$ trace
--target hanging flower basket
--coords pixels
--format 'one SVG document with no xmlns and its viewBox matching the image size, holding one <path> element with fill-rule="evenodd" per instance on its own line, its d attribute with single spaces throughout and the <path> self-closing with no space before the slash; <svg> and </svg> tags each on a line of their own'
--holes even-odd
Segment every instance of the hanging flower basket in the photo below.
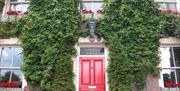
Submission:
<svg viewBox="0 0 180 91">
<path fill-rule="evenodd" d="M 0 87 L 19 87 L 17 83 L 15 82 L 1 82 L 0 85 Z"/>
<path fill-rule="evenodd" d="M 28 14 L 29 12 L 28 11 L 22 12 L 24 11 L 11 10 L 7 12 L 6 13 L 6 14 L 11 15 L 19 15 Z"/>
<path fill-rule="evenodd" d="M 84 9 L 80 11 L 84 14 L 93 14 L 95 13 L 91 10 Z"/>
<path fill-rule="evenodd" d="M 99 14 L 103 14 L 103 9 L 98 9 L 97 12 Z"/>
<path fill-rule="evenodd" d="M 172 14 L 176 14 L 174 15 L 180 16 L 180 12 L 171 10 L 160 10 L 161 13 Z"/>
</svg>

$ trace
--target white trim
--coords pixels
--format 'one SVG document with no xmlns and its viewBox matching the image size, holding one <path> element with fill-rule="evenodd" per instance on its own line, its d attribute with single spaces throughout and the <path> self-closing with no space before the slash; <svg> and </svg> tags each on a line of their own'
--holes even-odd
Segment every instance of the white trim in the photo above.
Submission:
<svg viewBox="0 0 180 91">
<path fill-rule="evenodd" d="M 75 81 L 76 91 L 79 91 L 79 78 L 80 80 L 79 73 L 79 69 L 80 71 L 79 64 L 80 62 L 79 61 L 80 57 L 104 57 L 104 62 L 105 60 L 104 64 L 105 62 L 105 75 L 106 85 L 105 83 L 106 89 L 105 87 L 106 91 L 110 91 L 108 89 L 109 86 L 108 85 L 107 73 L 108 61 L 107 62 L 108 58 L 108 50 L 106 46 L 102 44 L 97 44 L 89 45 L 87 44 L 83 45 L 84 44 L 76 46 L 77 52 L 77 56 L 76 60 L 73 61 L 77 63 L 74 63 L 77 65 L 73 67 L 77 67 L 73 69 L 77 70 L 76 71 L 75 75 L 75 79 L 76 83 Z M 104 47 L 104 55 L 80 55 L 80 47 Z"/>
<path fill-rule="evenodd" d="M 167 48 L 180 47 L 180 45 L 178 44 L 164 44 L 160 45 L 160 48 L 158 49 L 165 48 L 166 49 Z M 166 87 L 164 85 L 164 80 L 162 71 L 160 73 L 159 86 L 162 88 Z M 180 67 L 163 67 L 163 65 L 160 65 L 161 68 L 163 70 L 174 70 L 175 73 L 176 75 L 176 70 L 175 72 L 176 69 L 180 69 Z M 173 49 L 171 50 L 174 64 L 176 66 L 175 61 L 174 57 L 175 59 L 174 54 L 174 53 Z M 177 83 L 177 74 L 176 76 L 175 74 L 175 79 Z M 163 62 L 159 63 L 161 64 Z M 170 51 L 168 52 L 170 53 Z M 162 58 L 162 56 L 160 57 Z M 160 59 L 162 60 L 164 59 Z M 169 54 L 169 55 L 170 55 L 171 54 Z"/>
</svg>

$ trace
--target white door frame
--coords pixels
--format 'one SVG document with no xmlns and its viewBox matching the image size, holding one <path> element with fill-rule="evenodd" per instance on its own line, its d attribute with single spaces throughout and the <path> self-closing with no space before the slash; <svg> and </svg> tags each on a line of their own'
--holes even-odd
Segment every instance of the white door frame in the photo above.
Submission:
<svg viewBox="0 0 180 91">
<path fill-rule="evenodd" d="M 108 58 L 108 51 L 107 47 L 103 44 L 97 44 L 91 45 L 85 44 L 83 45 L 84 44 L 76 46 L 77 52 L 77 56 L 76 61 L 73 62 L 75 62 L 74 64 L 75 66 L 74 67 L 75 71 L 74 69 L 75 75 L 75 80 L 74 84 L 75 82 L 76 91 L 79 91 L 79 85 L 80 85 L 79 81 L 80 77 L 79 78 L 79 73 L 80 67 L 79 69 L 80 64 L 79 66 L 80 62 L 80 60 L 79 62 L 81 56 L 82 57 L 104 57 L 104 62 L 105 60 L 104 64 L 105 62 L 105 77 L 106 83 L 105 84 L 106 88 L 105 86 L 106 90 L 107 91 L 108 91 L 108 81 L 107 77 L 108 79 L 107 75 L 107 71 L 108 61 L 107 62 Z M 80 55 L 80 48 L 83 47 L 104 47 L 104 55 Z"/>
</svg>

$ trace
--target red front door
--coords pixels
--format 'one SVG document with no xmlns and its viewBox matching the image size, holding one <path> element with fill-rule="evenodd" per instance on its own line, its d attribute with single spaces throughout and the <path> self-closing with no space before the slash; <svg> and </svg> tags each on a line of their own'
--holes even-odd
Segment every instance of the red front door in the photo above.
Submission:
<svg viewBox="0 0 180 91">
<path fill-rule="evenodd" d="M 105 91 L 105 69 L 104 58 L 80 58 L 80 91 Z"/>
</svg>

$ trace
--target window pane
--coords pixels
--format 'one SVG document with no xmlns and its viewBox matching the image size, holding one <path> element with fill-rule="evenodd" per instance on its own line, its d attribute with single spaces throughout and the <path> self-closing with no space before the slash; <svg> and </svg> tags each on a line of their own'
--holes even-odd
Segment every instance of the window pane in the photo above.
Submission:
<svg viewBox="0 0 180 91">
<path fill-rule="evenodd" d="M 173 83 L 177 82 L 175 80 L 175 71 L 174 70 L 166 69 L 167 70 L 163 69 L 162 74 L 163 72 L 163 78 L 164 82 L 175 82 Z"/>
<path fill-rule="evenodd" d="M 180 83 L 180 69 L 178 69 L 176 70 L 177 78 L 177 82 Z"/>
<path fill-rule="evenodd" d="M 83 2 L 83 9 L 92 10 L 92 2 Z"/>
<path fill-rule="evenodd" d="M 15 10 L 20 11 L 21 9 L 21 4 L 11 4 L 10 6 L 10 10 Z"/>
<path fill-rule="evenodd" d="M 161 10 L 165 10 L 165 4 L 163 3 L 158 3 L 159 5 L 159 9 Z"/>
<path fill-rule="evenodd" d="M 162 68 L 169 68 L 174 66 L 173 61 L 173 57 L 171 52 L 171 48 L 169 47 L 161 47 L 160 49 L 161 63 Z"/>
<path fill-rule="evenodd" d="M 176 67 L 180 67 L 180 47 L 173 47 L 174 54 Z"/>
<path fill-rule="evenodd" d="M 80 55 L 104 55 L 104 47 L 81 47 L 80 50 Z"/>
<path fill-rule="evenodd" d="M 174 86 L 170 84 L 176 84 L 175 71 L 176 70 L 164 69 L 162 71 L 164 83 L 165 88 L 166 87 L 174 87 Z"/>
<path fill-rule="evenodd" d="M 0 82 L 9 82 L 10 80 L 10 75 L 11 71 L 9 70 L 0 70 Z"/>
<path fill-rule="evenodd" d="M 1 71 L 0 80 L 0 87 L 6 87 L 21 88 L 22 86 L 22 77 L 23 75 L 21 71 L 19 70 L 0 70 Z"/>
<path fill-rule="evenodd" d="M 95 14 L 98 9 L 102 9 L 103 8 L 102 5 L 103 7 L 103 2 L 83 2 L 83 9 L 92 10 Z"/>
<path fill-rule="evenodd" d="M 98 3 L 93 3 L 93 10 L 95 13 L 98 9 L 102 9 L 103 7 L 102 8 L 103 4 L 102 2 L 96 2 Z"/>
<path fill-rule="evenodd" d="M 22 73 L 20 70 L 12 70 L 11 78 L 11 82 L 16 83 L 17 87 L 21 88 L 22 84 L 22 78 L 23 74 Z"/>
<path fill-rule="evenodd" d="M 28 0 L 9 0 L 12 2 L 26 2 L 30 0 Z"/>
<path fill-rule="evenodd" d="M 2 52 L 1 65 L 0 66 L 3 67 L 11 67 L 12 57 L 12 52 L 13 54 L 12 49 L 13 48 L 10 48 L 6 47 L 8 48 L 4 48 L 3 47 Z"/>
<path fill-rule="evenodd" d="M 176 3 L 166 3 L 166 7 L 168 7 L 166 9 L 172 10 L 176 11 L 177 10 L 176 7 Z"/>
<path fill-rule="evenodd" d="M 20 67 L 21 66 L 23 57 L 22 56 L 22 48 L 14 48 L 14 52 L 13 59 L 12 67 Z"/>
<path fill-rule="evenodd" d="M 29 4 L 10 4 L 10 10 L 25 11 L 23 12 L 27 11 L 27 9 L 29 6 Z"/>
</svg>

